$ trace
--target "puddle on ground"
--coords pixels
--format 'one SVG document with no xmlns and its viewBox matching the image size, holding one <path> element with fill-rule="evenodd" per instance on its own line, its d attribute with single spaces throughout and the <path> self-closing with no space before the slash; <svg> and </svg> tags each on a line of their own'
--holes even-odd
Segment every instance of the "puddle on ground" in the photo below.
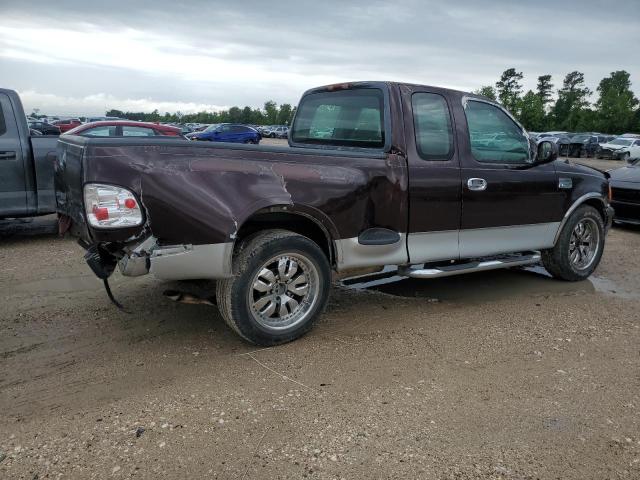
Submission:
<svg viewBox="0 0 640 480">
<path fill-rule="evenodd" d="M 395 268 L 387 267 L 381 272 L 360 277 L 344 279 L 340 283 L 344 288 L 358 290 L 368 290 L 408 298 L 425 298 L 448 302 L 463 301 L 467 302 L 499 300 L 517 295 L 535 296 L 602 293 L 633 299 L 640 299 L 640 293 L 621 290 L 611 281 L 603 277 L 591 277 L 587 280 L 579 282 L 567 282 L 555 280 L 540 266 L 506 269 L 464 274 L 456 276 L 430 279 L 415 279 L 399 276 Z"/>
</svg>

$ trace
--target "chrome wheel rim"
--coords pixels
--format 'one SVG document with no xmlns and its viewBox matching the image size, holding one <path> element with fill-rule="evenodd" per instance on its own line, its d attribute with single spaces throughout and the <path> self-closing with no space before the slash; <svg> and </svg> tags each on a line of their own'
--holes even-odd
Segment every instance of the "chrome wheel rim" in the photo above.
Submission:
<svg viewBox="0 0 640 480">
<path fill-rule="evenodd" d="M 249 308 L 254 319 L 264 328 L 268 330 L 281 330 L 291 328 L 305 321 L 311 313 L 317 301 L 319 286 L 319 275 L 318 270 L 314 263 L 300 254 L 287 253 L 275 256 L 266 261 L 257 271 L 252 280 L 248 295 Z"/>
<path fill-rule="evenodd" d="M 596 222 L 592 219 L 588 218 L 584 218 L 577 223 L 572 232 L 569 247 L 569 260 L 572 266 L 578 270 L 584 270 L 590 267 L 594 262 L 599 247 L 600 239 L 600 233 Z"/>
</svg>

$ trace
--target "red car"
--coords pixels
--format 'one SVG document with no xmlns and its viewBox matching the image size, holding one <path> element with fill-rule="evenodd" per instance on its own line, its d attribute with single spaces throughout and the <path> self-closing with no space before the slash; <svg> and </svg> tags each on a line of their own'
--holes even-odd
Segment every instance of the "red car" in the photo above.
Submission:
<svg viewBox="0 0 640 480">
<path fill-rule="evenodd" d="M 62 120 L 54 121 L 51 125 L 57 126 L 60 130 L 61 133 L 64 133 L 81 125 L 81 123 L 79 119 L 69 119 L 67 120 Z"/>
<path fill-rule="evenodd" d="M 149 123 L 123 120 L 116 121 L 100 121 L 83 124 L 66 132 L 68 134 L 96 137 L 126 137 L 133 136 L 137 137 L 144 136 L 169 136 L 182 137 L 181 130 L 175 127 L 153 123 Z"/>
</svg>

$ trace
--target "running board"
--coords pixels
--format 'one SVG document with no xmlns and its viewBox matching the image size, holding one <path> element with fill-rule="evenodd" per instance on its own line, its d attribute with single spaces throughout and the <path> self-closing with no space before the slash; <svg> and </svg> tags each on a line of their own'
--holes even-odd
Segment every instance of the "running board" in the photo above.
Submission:
<svg viewBox="0 0 640 480">
<path fill-rule="evenodd" d="M 540 253 L 536 252 L 528 252 L 522 254 L 506 256 L 494 259 L 451 265 L 441 266 L 429 268 L 413 268 L 406 266 L 399 267 L 398 271 L 398 275 L 414 278 L 436 278 L 457 275 L 466 273 L 486 271 L 533 264 L 538 263 L 541 259 Z"/>
</svg>

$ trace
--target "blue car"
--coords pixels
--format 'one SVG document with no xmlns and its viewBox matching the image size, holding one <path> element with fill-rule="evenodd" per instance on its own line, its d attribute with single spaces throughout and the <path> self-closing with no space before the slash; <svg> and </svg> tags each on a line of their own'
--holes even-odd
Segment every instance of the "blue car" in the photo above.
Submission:
<svg viewBox="0 0 640 480">
<path fill-rule="evenodd" d="M 253 144 L 258 144 L 262 137 L 255 129 L 244 125 L 236 124 L 226 124 L 217 124 L 211 125 L 201 132 L 196 132 L 186 135 L 190 140 L 224 142 Z"/>
</svg>

